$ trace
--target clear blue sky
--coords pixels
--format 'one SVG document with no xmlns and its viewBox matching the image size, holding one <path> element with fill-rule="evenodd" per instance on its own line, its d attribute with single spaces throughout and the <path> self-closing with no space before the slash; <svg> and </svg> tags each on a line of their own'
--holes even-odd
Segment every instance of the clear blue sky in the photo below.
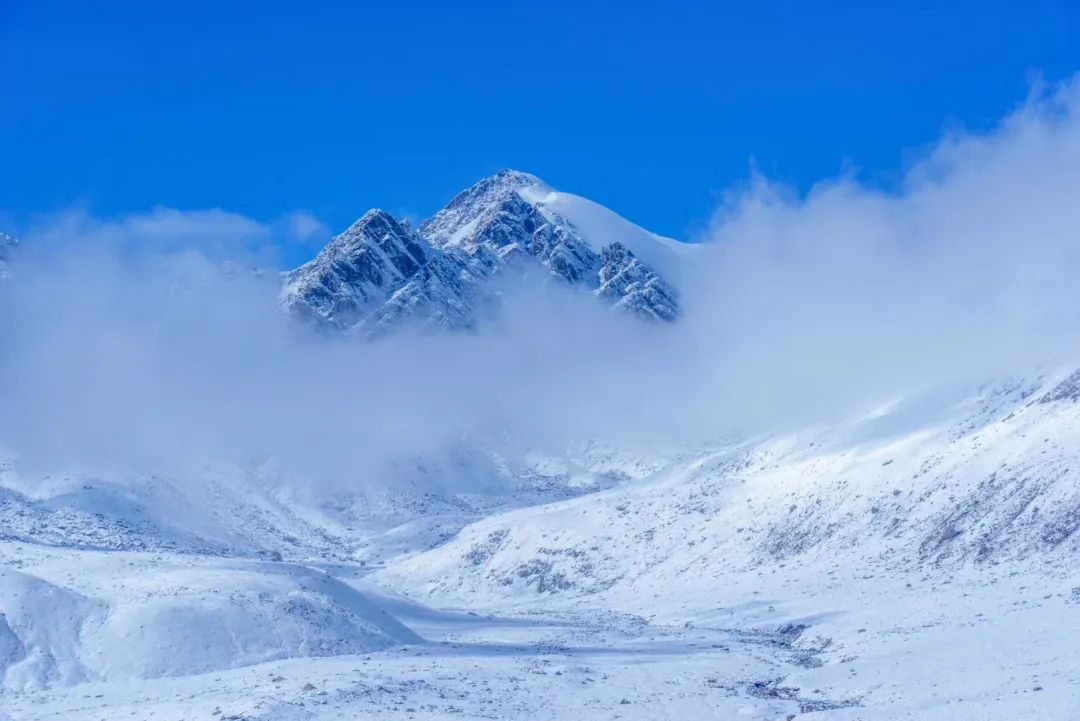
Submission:
<svg viewBox="0 0 1080 721">
<path fill-rule="evenodd" d="M 146 2 L 0 0 L 0 209 L 19 218 L 80 203 L 105 216 L 161 204 L 182 209 L 220 207 L 263 219 L 305 208 L 337 230 L 373 205 L 415 216 L 426 216 L 471 182 L 504 166 L 534 172 L 559 188 L 590 196 L 656 232 L 683 238 L 702 225 L 716 205 L 717 191 L 747 176 L 751 158 L 764 173 L 801 187 L 853 164 L 869 182 L 888 183 L 911 152 L 932 142 L 950 124 L 981 128 L 1023 99 L 1034 72 L 1056 81 L 1080 68 L 1080 11 L 1076 2 L 978 2 L 832 3 L 536 2 Z"/>
</svg>

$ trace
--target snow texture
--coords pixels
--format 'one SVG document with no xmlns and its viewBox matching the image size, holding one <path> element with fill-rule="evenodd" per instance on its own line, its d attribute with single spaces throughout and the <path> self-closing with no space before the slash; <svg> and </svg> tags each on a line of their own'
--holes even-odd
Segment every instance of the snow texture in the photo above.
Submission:
<svg viewBox="0 0 1080 721">
<path fill-rule="evenodd" d="M 1074 372 L 1069 369 L 973 387 L 918 393 L 841 424 L 766 437 L 737 439 L 650 456 L 585 445 L 561 457 L 535 455 L 511 459 L 473 451 L 475 466 L 504 474 L 480 498 L 422 481 L 400 497 L 307 499 L 233 469 L 208 470 L 201 490 L 182 499 L 168 478 L 23 477 L 14 458 L 0 468 L 3 539 L 0 543 L 0 712 L 14 719 L 131 718 L 331 719 L 336 718 L 596 718 L 901 719 L 1074 719 L 1080 707 L 1080 664 L 1071 646 L 1080 626 L 1078 437 L 1080 417 Z"/>
</svg>

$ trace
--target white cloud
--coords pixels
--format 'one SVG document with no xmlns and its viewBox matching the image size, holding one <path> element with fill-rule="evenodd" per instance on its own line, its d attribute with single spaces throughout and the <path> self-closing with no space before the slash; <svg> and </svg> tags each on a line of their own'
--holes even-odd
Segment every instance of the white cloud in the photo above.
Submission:
<svg viewBox="0 0 1080 721">
<path fill-rule="evenodd" d="M 802 408 L 819 409 L 926 382 L 1031 369 L 1035 364 L 1073 357 L 1080 347 L 1080 297 L 1074 287 L 1080 267 L 1080 113 L 1080 83 L 1073 82 L 1031 99 L 988 134 L 952 134 L 908 171 L 900 188 L 892 192 L 869 188 L 848 177 L 821 182 L 802 198 L 759 177 L 743 192 L 731 198 L 716 218 L 691 304 L 699 313 L 688 325 L 697 329 L 698 356 L 744 386 L 726 389 L 723 394 L 741 407 L 785 415 Z"/>
<path fill-rule="evenodd" d="M 295 211 L 286 215 L 284 219 L 287 224 L 290 236 L 294 240 L 302 243 L 311 241 L 318 242 L 324 242 L 329 239 L 331 232 L 327 225 L 310 214 L 304 211 Z"/>
<path fill-rule="evenodd" d="M 319 244 L 331 235 L 328 227 L 308 212 L 300 211 L 287 213 L 271 221 L 262 221 L 241 214 L 220 209 L 181 210 L 157 205 L 147 211 L 130 213 L 108 218 L 96 217 L 84 208 L 76 207 L 61 212 L 34 218 L 21 233 L 29 252 L 49 254 L 77 251 L 131 255 L 147 257 L 196 253 L 216 261 L 230 260 L 248 265 L 277 266 L 283 249 L 298 244 Z"/>
<path fill-rule="evenodd" d="M 40 224 L 32 236 L 65 250 L 30 261 L 0 297 L 0 438 L 41 462 L 188 464 L 210 456 L 247 460 L 274 455 L 288 468 L 333 482 L 379 482 L 403 454 L 434 452 L 464 438 L 554 446 L 592 435 L 626 443 L 709 437 L 734 429 L 757 430 L 846 412 L 922 385 L 1027 370 L 1034 364 L 1072 356 L 1080 347 L 1080 202 L 1080 90 L 1072 83 L 1027 103 L 988 135 L 952 135 L 911 169 L 899 190 L 884 193 L 846 177 L 822 182 L 803 198 L 758 177 L 719 213 L 684 288 L 685 318 L 673 328 L 645 326 L 555 287 L 508 290 L 504 319 L 481 333 L 420 338 L 403 334 L 375 344 L 340 343 L 296 332 L 276 310 L 273 282 L 221 273 L 216 256 L 249 253 L 272 241 L 274 226 L 217 210 L 188 213 L 162 209 L 105 221 L 75 212 Z M 293 235 L 319 232 L 306 215 Z"/>
<path fill-rule="evenodd" d="M 36 219 L 25 234 L 30 247 L 53 249 L 78 243 L 127 252 L 151 252 L 198 251 L 213 256 L 225 256 L 245 253 L 271 240 L 272 232 L 268 225 L 239 214 L 217 209 L 185 211 L 159 206 L 148 211 L 128 214 L 109 219 L 95 218 L 83 209 L 75 209 Z"/>
</svg>

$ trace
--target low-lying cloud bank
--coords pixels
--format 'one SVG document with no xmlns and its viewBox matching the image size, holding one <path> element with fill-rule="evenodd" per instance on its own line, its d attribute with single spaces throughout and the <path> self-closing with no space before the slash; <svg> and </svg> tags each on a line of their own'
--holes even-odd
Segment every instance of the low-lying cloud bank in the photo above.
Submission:
<svg viewBox="0 0 1080 721">
<path fill-rule="evenodd" d="M 436 452 L 460 441 L 555 449 L 587 437 L 620 443 L 699 441 L 730 432 L 753 432 L 835 417 L 925 385 L 992 377 L 1076 357 L 1080 329 L 1080 83 L 1072 82 L 1033 97 L 989 134 L 948 136 L 891 191 L 867 187 L 853 177 L 825 181 L 801 196 L 757 176 L 724 203 L 681 284 L 687 316 L 674 327 L 651 326 L 604 310 L 592 300 L 547 282 L 507 287 L 502 317 L 475 334 L 399 335 L 370 344 L 332 340 L 299 329 L 276 310 L 276 276 L 243 270 L 266 262 L 267 225 L 221 211 L 190 213 L 163 209 L 106 222 L 76 213 L 49 219 L 27 232 L 18 273 L 0 288 L 0 439 L 35 467 L 96 466 L 185 467 L 211 457 L 247 463 L 274 457 L 289 471 L 337 482 L 385 482 L 396 457 Z M 277 226 L 303 240 L 324 231 L 310 216 L 292 215 Z"/>
<path fill-rule="evenodd" d="M 885 393 L 906 391 L 920 384 L 1030 370 L 1034 364 L 1072 359 L 1080 341 L 1080 301 L 1075 282 L 1080 265 L 1080 86 L 1077 80 L 1034 95 L 991 132 L 980 135 L 952 134 L 906 172 L 899 188 L 889 192 L 867 187 L 851 177 L 822 182 L 801 199 L 759 177 L 720 211 L 709 235 L 714 247 L 695 288 L 699 317 L 691 325 L 699 345 L 713 349 L 709 337 L 724 345 L 723 354 L 711 356 L 745 382 L 742 404 L 785 415 L 787 406 L 835 408 Z"/>
</svg>

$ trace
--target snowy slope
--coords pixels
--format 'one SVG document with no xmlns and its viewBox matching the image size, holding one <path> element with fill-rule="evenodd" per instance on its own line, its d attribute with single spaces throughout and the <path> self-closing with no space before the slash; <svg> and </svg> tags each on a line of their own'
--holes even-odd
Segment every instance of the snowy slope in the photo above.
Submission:
<svg viewBox="0 0 1080 721">
<path fill-rule="evenodd" d="M 491 460 L 520 486 L 492 484 L 485 502 L 450 488 L 442 498 L 413 495 L 405 507 L 388 499 L 364 499 L 365 518 L 338 495 L 321 509 L 268 483 L 217 476 L 198 497 L 219 510 L 198 523 L 160 518 L 152 509 L 174 502 L 165 490 L 122 493 L 99 479 L 80 495 L 82 479 L 51 479 L 35 496 L 31 482 L 7 470 L 9 536 L 0 546 L 0 663 L 6 689 L 0 711 L 18 719 L 92 717 L 119 720 L 152 708 L 156 718 L 227 715 L 265 719 L 317 719 L 371 715 L 392 718 L 567 718 L 586 710 L 597 718 L 650 719 L 670 716 L 766 719 L 1073 719 L 1080 708 L 1080 663 L 1071 646 L 1080 629 L 1080 572 L 1075 569 L 1080 511 L 1080 375 L 1060 371 L 1002 383 L 913 394 L 846 423 L 651 457 L 588 447 L 566 456 Z M 117 518 L 128 519 L 121 544 L 92 549 L 87 528 L 110 528 Z M 304 563 L 274 562 L 252 557 L 275 544 Z M 359 526 L 382 523 L 382 533 L 364 536 Z M 256 522 L 243 509 L 264 508 Z M 181 516 L 200 515 L 191 502 Z"/>
<path fill-rule="evenodd" d="M 603 206 L 583 197 L 555 190 L 534 176 L 524 175 L 517 192 L 527 201 L 539 208 L 546 216 L 565 220 L 577 230 L 594 251 L 599 252 L 606 246 L 614 242 L 621 243 L 644 262 L 665 274 L 678 274 L 682 260 L 692 255 L 695 246 L 652 233 L 636 225 Z"/>
<path fill-rule="evenodd" d="M 670 463 L 668 458 L 583 446 L 558 459 L 531 452 L 518 457 L 480 447 L 460 446 L 442 453 L 402 457 L 393 466 L 393 484 L 384 488 L 350 486 L 309 488 L 303 480 L 285 478 L 271 466 L 244 467 L 229 463 L 206 463 L 185 474 L 119 470 L 41 475 L 20 470 L 18 459 L 0 457 L 0 540 L 45 546 L 89 550 L 173 552 L 247 558 L 276 558 L 299 562 L 332 560 L 382 563 L 398 555 L 424 550 L 452 536 L 463 526 L 494 512 L 573 497 L 642 476 Z"/>
<path fill-rule="evenodd" d="M 1056 373 L 1027 380 L 911 397 L 844 425 L 719 447 L 644 481 L 547 506 L 517 510 L 473 524 L 444 546 L 398 562 L 375 575 L 375 582 L 435 603 L 518 609 L 611 609 L 689 628 L 798 629 L 795 647 L 817 654 L 817 663 L 772 680 L 763 691 L 773 698 L 798 698 L 807 718 L 868 719 L 1070 719 L 1080 712 L 1080 666 L 1068 640 L 1080 635 L 1080 573 L 1073 562 L 1080 550 L 1080 400 L 1076 374 Z"/>
<path fill-rule="evenodd" d="M 650 719 L 671 716 L 767 719 L 1073 719 L 1080 710 L 1080 663 L 1071 645 L 1080 632 L 1080 477 L 1080 374 L 1062 371 L 978 386 L 925 390 L 843 423 L 653 456 L 585 446 L 565 455 L 510 458 L 472 448 L 451 459 L 401 464 L 399 483 L 383 495 L 351 496 L 345 488 L 315 500 L 264 471 L 209 467 L 197 485 L 162 475 L 23 477 L 12 462 L 0 469 L 0 635 L 1 713 L 16 718 L 128 718 L 152 708 L 156 719 L 226 716 L 267 719 L 392 718 L 567 718 L 585 710 L 597 718 Z"/>
<path fill-rule="evenodd" d="M 1073 389 L 1077 376 L 1057 374 L 1033 380 L 988 386 L 969 394 L 943 393 L 911 398 L 848 424 L 718 448 L 642 482 L 547 506 L 523 509 L 471 525 L 445 546 L 401 562 L 385 573 L 384 579 L 423 588 L 435 596 L 459 599 L 483 593 L 508 599 L 546 594 L 603 592 L 640 583 L 701 584 L 706 577 L 721 583 L 727 574 L 819 556 L 854 564 L 872 563 L 901 571 L 1034 560 L 1066 564 L 1080 549 L 1080 403 Z"/>
<path fill-rule="evenodd" d="M 0 637 L 5 637 L 7 648 L 0 656 L 0 677 L 10 690 L 26 690 L 93 679 L 147 678 L 186 675 L 285 658 L 367 652 L 421 640 L 350 587 L 318 571 L 289 564 L 155 556 L 139 554 L 64 551 L 0 544 L 0 558 L 6 563 L 18 562 L 19 571 L 3 568 L 0 587 Z"/>
</svg>

